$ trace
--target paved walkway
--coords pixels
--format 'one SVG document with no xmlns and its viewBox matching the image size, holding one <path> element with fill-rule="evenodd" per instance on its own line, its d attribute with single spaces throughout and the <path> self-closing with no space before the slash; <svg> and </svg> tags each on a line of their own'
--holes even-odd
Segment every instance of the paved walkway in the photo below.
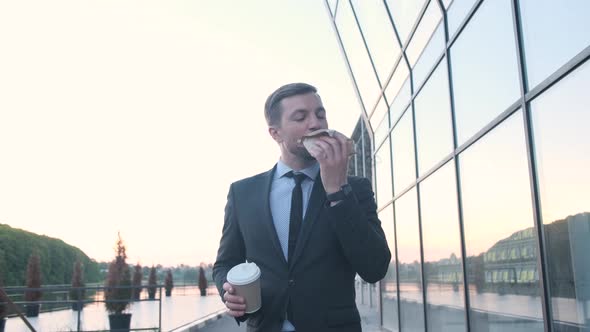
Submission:
<svg viewBox="0 0 590 332">
<path fill-rule="evenodd" d="M 378 289 L 373 285 L 357 282 L 356 284 L 357 306 L 359 310 L 363 332 L 380 332 L 385 331 L 380 328 L 380 320 L 378 310 Z M 209 320 L 205 326 L 198 329 L 191 329 L 190 332 L 196 331 L 215 332 L 237 332 L 246 331 L 246 324 L 242 324 L 238 326 L 233 318 L 225 314 L 219 319 L 215 320 Z"/>
<path fill-rule="evenodd" d="M 241 323 L 239 327 L 233 318 L 227 315 L 223 315 L 221 318 L 208 324 L 204 327 L 196 331 L 213 332 L 241 332 L 246 331 L 246 325 Z M 371 309 L 367 304 L 357 304 L 361 317 L 363 332 L 383 332 L 379 327 L 379 318 L 377 309 L 374 305 Z"/>
</svg>

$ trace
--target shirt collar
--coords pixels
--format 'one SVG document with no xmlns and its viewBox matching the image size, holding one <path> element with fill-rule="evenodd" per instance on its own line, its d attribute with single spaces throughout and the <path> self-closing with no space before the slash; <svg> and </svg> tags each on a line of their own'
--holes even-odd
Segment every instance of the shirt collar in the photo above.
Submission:
<svg viewBox="0 0 590 332">
<path fill-rule="evenodd" d="M 303 173 L 313 181 L 315 181 L 316 178 L 319 173 L 320 169 L 319 164 L 317 161 L 310 166 L 306 168 L 299 171 L 297 172 L 302 173 Z M 275 178 L 281 178 L 287 173 L 294 170 L 280 160 L 277 163 L 277 165 L 275 173 Z"/>
</svg>

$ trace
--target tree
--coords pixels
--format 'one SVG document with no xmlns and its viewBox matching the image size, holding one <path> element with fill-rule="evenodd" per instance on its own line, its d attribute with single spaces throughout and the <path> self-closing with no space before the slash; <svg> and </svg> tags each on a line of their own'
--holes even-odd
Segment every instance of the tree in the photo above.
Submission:
<svg viewBox="0 0 590 332">
<path fill-rule="evenodd" d="M 199 269 L 199 282 L 198 282 L 201 295 L 202 296 L 206 296 L 206 291 L 208 284 L 203 267 L 201 266 Z"/>
<path fill-rule="evenodd" d="M 72 310 L 82 310 L 85 303 L 79 302 L 85 300 L 85 289 L 80 287 L 85 287 L 83 268 L 83 264 L 79 261 L 74 262 L 74 267 L 72 277 L 72 288 L 70 291 L 70 300 L 77 301 L 76 303 L 72 303 Z"/>
<path fill-rule="evenodd" d="M 26 271 L 28 258 L 32 252 L 38 251 L 41 259 L 41 270 L 44 284 L 71 284 L 72 265 L 78 260 L 84 264 L 85 280 L 89 282 L 98 282 L 105 279 L 100 272 L 97 262 L 92 260 L 81 250 L 66 243 L 61 240 L 39 235 L 19 229 L 13 228 L 4 224 L 0 224 L 0 270 L 3 274 L 5 285 L 10 286 L 26 285 Z"/>
<path fill-rule="evenodd" d="M 141 264 L 137 263 L 134 268 L 133 281 L 133 287 L 134 285 L 133 292 L 133 299 L 135 300 L 139 300 L 142 289 L 141 285 L 143 276 Z"/>
<path fill-rule="evenodd" d="M 0 294 L 0 324 L 2 324 L 2 318 L 3 320 L 7 313 L 7 304 L 3 303 L 5 302 L 5 300 Z M 3 283 L 2 270 L 0 270 L 0 289 L 3 289 L 4 285 Z"/>
<path fill-rule="evenodd" d="M 156 288 L 157 282 L 156 269 L 153 265 L 150 270 L 150 272 L 148 280 L 148 291 L 149 299 L 155 299 Z"/>
<path fill-rule="evenodd" d="M 131 298 L 131 276 L 129 267 L 126 262 L 126 248 L 119 233 L 115 249 L 116 255 L 114 260 L 109 265 L 106 282 L 106 287 L 105 295 L 106 301 L 105 305 L 107 310 L 110 314 L 122 314 L 130 305 L 129 301 Z"/>
<path fill-rule="evenodd" d="M 42 279 L 41 276 L 41 264 L 40 257 L 38 252 L 35 252 L 30 255 L 27 266 L 26 279 L 26 287 L 30 290 L 26 290 L 24 295 L 25 301 L 30 302 L 35 302 L 41 299 L 42 295 L 42 291 L 37 288 L 41 288 Z M 39 304 L 27 304 L 27 316 L 32 317 L 38 316 L 39 308 Z"/>
<path fill-rule="evenodd" d="M 172 271 L 169 269 L 167 272 L 165 279 L 165 292 L 166 296 L 171 296 L 171 292 L 173 287 L 173 280 Z"/>
</svg>

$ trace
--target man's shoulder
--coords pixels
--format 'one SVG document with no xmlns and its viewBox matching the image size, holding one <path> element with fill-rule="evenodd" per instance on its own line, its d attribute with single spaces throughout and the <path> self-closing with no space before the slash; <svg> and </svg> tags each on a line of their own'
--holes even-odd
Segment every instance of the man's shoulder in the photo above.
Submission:
<svg viewBox="0 0 590 332">
<path fill-rule="evenodd" d="M 236 181 L 232 183 L 232 187 L 237 188 L 242 188 L 260 184 L 262 181 L 262 183 L 268 179 L 271 175 L 274 168 L 272 169 L 246 178 Z"/>
</svg>

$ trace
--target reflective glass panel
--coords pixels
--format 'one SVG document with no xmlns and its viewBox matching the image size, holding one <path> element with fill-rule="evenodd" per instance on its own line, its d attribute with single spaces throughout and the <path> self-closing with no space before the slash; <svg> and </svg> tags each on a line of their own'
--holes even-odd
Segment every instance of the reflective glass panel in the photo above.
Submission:
<svg viewBox="0 0 590 332">
<path fill-rule="evenodd" d="M 402 331 L 424 331 L 424 313 L 422 289 L 421 256 L 420 258 L 420 241 L 418 217 L 416 188 L 414 188 L 395 201 L 395 214 L 397 237 L 399 279 L 400 295 L 401 327 Z"/>
<path fill-rule="evenodd" d="M 374 180 L 372 176 L 374 173 L 372 169 L 374 155 L 371 149 L 371 142 L 362 116 L 358 121 L 351 137 L 355 142 L 356 153 L 354 156 L 355 163 L 354 167 L 357 175 L 370 179 L 373 184 Z"/>
<path fill-rule="evenodd" d="M 409 76 L 407 76 L 401 87 L 398 94 L 392 99 L 389 99 L 390 103 L 390 107 L 389 112 L 392 126 L 394 125 L 408 105 L 411 99 L 411 81 Z M 409 75 L 409 71 L 406 70 L 400 70 L 402 71 L 406 71 L 407 75 Z M 402 67 L 407 68 L 405 65 Z"/>
<path fill-rule="evenodd" d="M 358 19 L 378 74 L 381 82 L 384 83 L 388 77 L 393 67 L 395 60 L 400 53 L 399 44 L 395 36 L 393 28 L 383 1 L 377 1 L 353 0 L 352 3 Z"/>
<path fill-rule="evenodd" d="M 532 102 L 531 107 L 543 220 L 551 296 L 555 331 L 565 331 L 569 327 L 575 327 L 582 331 L 590 331 L 590 260 L 587 256 L 590 252 L 590 155 L 590 137 L 588 133 L 590 96 L 588 89 L 590 82 L 590 61 L 586 63 Z"/>
<path fill-rule="evenodd" d="M 449 36 L 452 37 L 456 32 L 460 25 L 466 17 L 476 2 L 478 0 L 453 0 L 449 7 L 448 6 L 447 16 L 449 31 Z"/>
<path fill-rule="evenodd" d="M 356 152 L 349 160 L 348 175 L 357 176 L 362 176 L 359 171 L 358 166 L 358 155 Z"/>
<path fill-rule="evenodd" d="M 442 1 L 445 8 L 446 9 L 448 8 L 453 1 L 454 0 L 444 0 Z"/>
<path fill-rule="evenodd" d="M 384 118 L 387 119 L 387 114 L 388 108 L 384 98 L 380 98 L 380 99 L 375 109 L 371 115 L 370 121 L 373 128 L 376 128 L 376 126 L 379 126 L 381 122 Z M 389 129 L 389 123 L 390 122 L 386 121 L 386 129 Z"/>
<path fill-rule="evenodd" d="M 378 206 L 382 206 L 392 199 L 392 185 L 390 153 L 391 153 L 389 139 L 387 139 L 379 149 L 375 156 L 377 202 Z"/>
<path fill-rule="evenodd" d="M 408 103 L 411 95 L 409 80 L 410 80 L 410 71 L 406 65 L 407 64 L 402 58 L 395 70 L 391 79 L 385 88 L 385 96 L 389 105 L 390 110 L 389 112 L 393 114 L 390 118 L 392 123 L 397 119 Z M 402 104 L 406 98 L 407 99 L 403 105 Z M 392 105 L 394 104 L 398 105 L 395 107 Z M 396 113 L 398 117 L 394 117 Z"/>
<path fill-rule="evenodd" d="M 335 13 L 337 2 L 338 4 L 338 0 L 328 0 L 329 7 L 333 15 Z"/>
<path fill-rule="evenodd" d="M 429 79 L 414 101 L 416 120 L 416 128 L 418 160 L 419 172 L 420 176 L 453 151 L 452 122 L 450 106 L 450 94 L 448 84 L 448 75 L 446 63 L 443 58 L 443 60 Z"/>
<path fill-rule="evenodd" d="M 412 182 L 416 180 L 415 171 L 414 145 L 413 134 L 411 107 L 405 112 L 402 118 L 392 132 L 392 151 L 395 195 L 397 195 L 409 186 Z"/>
<path fill-rule="evenodd" d="M 355 143 L 355 154 L 351 158 L 349 162 L 349 173 L 358 176 L 363 176 L 361 163 L 362 157 L 362 117 L 357 122 L 355 128 L 352 133 L 351 138 Z"/>
<path fill-rule="evenodd" d="M 406 52 L 410 66 L 413 67 L 429 41 L 432 35 L 442 18 L 442 14 L 436 1 L 431 1 L 411 40 Z"/>
<path fill-rule="evenodd" d="M 374 106 L 381 91 L 379 84 L 371 63 L 351 8 L 348 1 L 339 1 L 338 9 L 336 19 L 337 28 L 341 38 L 343 46 L 347 56 L 365 108 L 368 112 Z"/>
<path fill-rule="evenodd" d="M 453 78 L 458 141 L 459 146 L 476 133 L 517 100 L 520 96 L 519 81 L 510 0 L 495 0 L 493 1 L 484 1 L 468 25 L 451 48 L 452 72 Z"/>
<path fill-rule="evenodd" d="M 413 73 L 414 83 L 415 88 L 420 87 L 426 77 L 430 72 L 436 61 L 443 52 L 445 47 L 444 26 L 443 24 L 439 24 L 439 25 L 425 49 L 423 53 L 420 56 L 416 64 L 413 69 Z"/>
<path fill-rule="evenodd" d="M 395 256 L 393 252 L 395 247 L 395 237 L 393 219 L 393 203 L 379 212 L 379 218 L 389 246 L 392 252 L 392 258 L 385 277 L 381 280 L 382 302 L 383 326 L 392 331 L 397 331 L 399 326 L 398 323 L 398 308 L 396 268 L 395 261 Z"/>
<path fill-rule="evenodd" d="M 590 0 L 571 0 L 560 2 L 548 0 L 520 0 L 524 42 L 529 89 L 534 87 L 573 57 L 590 45 Z"/>
<path fill-rule="evenodd" d="M 420 183 L 421 218 L 422 224 L 424 256 L 424 263 L 427 303 L 427 317 L 428 331 L 465 331 L 465 314 L 463 278 L 463 271 L 461 261 L 461 247 L 454 163 L 452 160 Z"/>
<path fill-rule="evenodd" d="M 537 261 L 537 243 L 534 226 L 522 113 L 518 111 L 469 148 L 459 155 L 464 228 L 466 247 L 466 262 L 469 291 L 471 329 L 475 331 L 543 331 L 543 322 Z"/>
<path fill-rule="evenodd" d="M 417 20 L 421 10 L 425 4 L 425 0 L 387 0 L 387 4 L 389 8 L 391 15 L 399 35 L 403 45 L 405 45 L 407 41 L 412 28 Z"/>
<path fill-rule="evenodd" d="M 388 134 L 389 127 L 388 123 L 389 123 L 387 114 L 385 114 L 382 118 L 377 127 L 374 133 L 374 138 L 376 147 L 377 146 L 379 146 L 384 139 Z"/>
<path fill-rule="evenodd" d="M 373 179 L 373 151 L 374 147 L 372 146 L 369 131 L 369 130 L 362 121 L 362 133 L 363 133 L 361 142 L 362 144 L 356 148 L 362 150 L 361 155 L 364 158 L 360 158 L 362 161 L 362 168 L 363 176 L 369 179 Z"/>
</svg>

